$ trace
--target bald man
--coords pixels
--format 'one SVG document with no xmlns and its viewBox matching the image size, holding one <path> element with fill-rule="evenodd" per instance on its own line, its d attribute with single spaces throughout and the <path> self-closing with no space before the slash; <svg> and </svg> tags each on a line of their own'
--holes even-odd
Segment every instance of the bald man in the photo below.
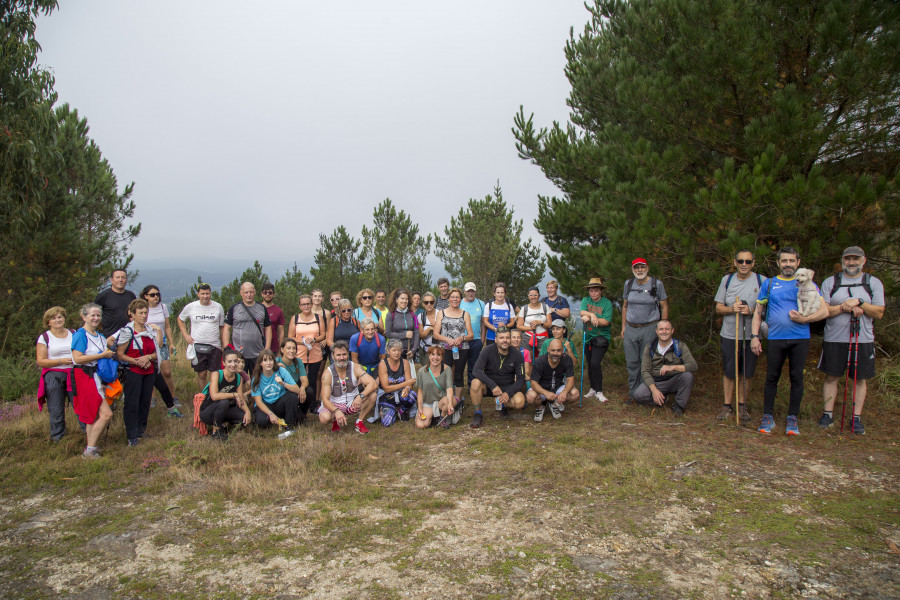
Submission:
<svg viewBox="0 0 900 600">
<path fill-rule="evenodd" d="M 526 399 L 529 404 L 536 406 L 534 421 L 541 422 L 544 416 L 545 408 L 549 406 L 552 416 L 556 419 L 560 418 L 565 402 L 577 400 L 580 394 L 575 388 L 574 363 L 571 357 L 565 353 L 562 340 L 553 337 L 550 342 L 546 353 L 534 358 L 531 376 L 531 387 L 526 394 Z"/>
<path fill-rule="evenodd" d="M 229 308 L 225 316 L 223 332 L 223 348 L 230 344 L 243 355 L 246 365 L 246 372 L 252 373 L 259 353 L 264 349 L 270 347 L 272 339 L 272 331 L 271 324 L 267 310 L 263 305 L 255 302 L 255 286 L 249 282 L 244 282 L 240 288 L 242 300 Z"/>
</svg>

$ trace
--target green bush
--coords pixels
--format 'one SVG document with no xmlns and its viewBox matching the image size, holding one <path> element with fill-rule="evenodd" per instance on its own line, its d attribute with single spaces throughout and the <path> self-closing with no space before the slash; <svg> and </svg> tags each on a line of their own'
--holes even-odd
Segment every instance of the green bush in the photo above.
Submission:
<svg viewBox="0 0 900 600">
<path fill-rule="evenodd" d="M 21 355 L 12 357 L 0 357 L 0 400 L 9 401 L 18 400 L 24 396 L 36 393 L 40 372 L 36 365 L 33 355 Z"/>
</svg>

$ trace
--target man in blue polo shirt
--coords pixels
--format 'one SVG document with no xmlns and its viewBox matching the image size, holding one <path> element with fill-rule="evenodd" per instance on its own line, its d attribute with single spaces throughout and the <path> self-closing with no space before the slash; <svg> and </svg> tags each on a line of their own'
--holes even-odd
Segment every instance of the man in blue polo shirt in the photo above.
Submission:
<svg viewBox="0 0 900 600">
<path fill-rule="evenodd" d="M 798 416 L 804 390 L 803 374 L 810 342 L 810 332 L 809 323 L 821 320 L 828 316 L 827 303 L 822 299 L 818 312 L 805 317 L 798 312 L 796 274 L 800 262 L 799 253 L 793 247 L 784 247 L 777 253 L 777 262 L 780 272 L 778 276 L 769 280 L 759 293 L 751 327 L 751 350 L 758 356 L 762 350 L 759 334 L 765 308 L 766 314 L 765 321 L 768 325 L 767 373 L 764 390 L 763 418 L 759 429 L 760 433 L 771 434 L 774 424 L 773 413 L 778 384 L 785 360 L 790 360 L 790 397 L 786 428 L 786 435 L 799 435 Z"/>
<path fill-rule="evenodd" d="M 546 305 L 552 311 L 551 316 L 551 321 L 558 319 L 562 319 L 564 321 L 569 318 L 571 313 L 568 301 L 565 297 L 558 295 L 558 290 L 559 286 L 557 280 L 552 280 L 546 284 L 547 297 L 542 298 L 541 302 Z"/>
</svg>

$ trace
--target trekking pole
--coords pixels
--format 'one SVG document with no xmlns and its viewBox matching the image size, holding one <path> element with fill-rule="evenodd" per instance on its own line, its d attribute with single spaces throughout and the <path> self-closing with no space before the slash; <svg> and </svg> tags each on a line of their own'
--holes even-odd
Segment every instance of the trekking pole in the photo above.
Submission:
<svg viewBox="0 0 900 600">
<path fill-rule="evenodd" d="M 585 348 L 586 342 L 586 330 L 583 323 L 583 341 L 582 348 L 581 371 L 580 396 L 579 399 L 579 407 L 583 406 L 582 405 L 584 374 Z"/>
<path fill-rule="evenodd" d="M 847 389 L 849 381 L 849 375 L 853 336 L 853 318 L 851 315 L 850 328 L 850 333 L 848 342 L 847 365 L 843 398 L 842 403 L 842 412 L 840 433 L 843 434 L 845 415 L 845 409 L 847 393 Z"/>
<path fill-rule="evenodd" d="M 852 391 L 851 414 L 850 425 L 849 429 L 852 438 L 853 430 L 853 423 L 855 416 L 855 402 L 857 377 L 858 355 L 858 341 L 860 329 L 860 321 L 858 317 L 854 316 L 851 322 L 851 330 L 855 337 L 853 354 L 854 356 L 854 386 Z"/>
<path fill-rule="evenodd" d="M 735 324 L 735 381 L 734 385 L 735 389 L 735 400 L 734 409 L 736 426 L 740 426 L 739 409 L 739 352 L 740 338 L 739 334 L 741 322 L 742 313 L 736 313 Z M 736 297 L 735 305 L 740 305 L 740 298 Z"/>
</svg>

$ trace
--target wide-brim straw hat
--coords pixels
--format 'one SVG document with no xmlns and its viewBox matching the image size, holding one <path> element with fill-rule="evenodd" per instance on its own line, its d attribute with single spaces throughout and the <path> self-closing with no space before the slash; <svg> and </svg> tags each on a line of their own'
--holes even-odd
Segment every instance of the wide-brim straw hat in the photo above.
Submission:
<svg viewBox="0 0 900 600">
<path fill-rule="evenodd" d="M 590 279 L 588 284 L 583 287 L 587 289 L 595 287 L 598 287 L 602 289 L 606 288 L 603 278 L 599 277 L 594 277 Z"/>
</svg>

